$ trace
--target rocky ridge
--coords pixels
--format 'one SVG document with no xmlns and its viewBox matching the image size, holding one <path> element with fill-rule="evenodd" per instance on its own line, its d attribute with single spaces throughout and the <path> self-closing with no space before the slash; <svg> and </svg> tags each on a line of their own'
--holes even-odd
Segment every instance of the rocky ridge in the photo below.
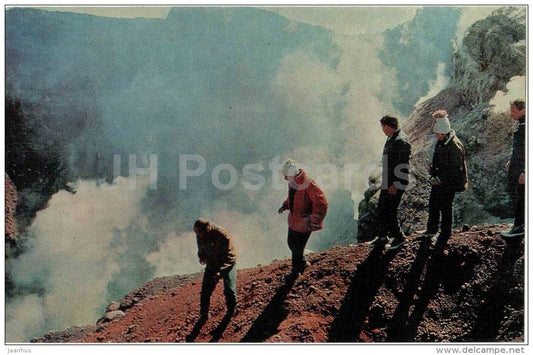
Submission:
<svg viewBox="0 0 533 355">
<path fill-rule="evenodd" d="M 202 328 L 194 327 L 198 318 L 201 275 L 177 276 L 155 279 L 109 307 L 107 313 L 121 311 L 120 317 L 105 316 L 94 326 L 72 328 L 64 332 L 49 333 L 33 342 L 115 343 L 156 342 L 168 343 L 177 342 L 284 342 L 480 342 L 524 342 L 523 240 L 506 242 L 499 234 L 509 227 L 501 224 L 475 227 L 455 231 L 445 252 L 435 251 L 430 242 L 413 233 L 402 248 L 392 251 L 371 248 L 362 244 L 334 248 L 307 256 L 312 265 L 294 282 L 284 282 L 284 277 L 290 270 L 290 260 L 276 261 L 269 265 L 238 271 L 239 304 L 235 316 L 226 318 L 221 282 L 213 295 L 210 318 Z"/>
</svg>

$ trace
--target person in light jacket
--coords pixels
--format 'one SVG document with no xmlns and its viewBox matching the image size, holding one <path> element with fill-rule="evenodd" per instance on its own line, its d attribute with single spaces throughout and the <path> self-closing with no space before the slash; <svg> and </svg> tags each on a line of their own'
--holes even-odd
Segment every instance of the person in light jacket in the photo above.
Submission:
<svg viewBox="0 0 533 355">
<path fill-rule="evenodd" d="M 290 276 L 297 277 L 302 273 L 309 264 L 304 254 L 304 250 L 312 232 L 322 230 L 324 218 L 326 217 L 328 205 L 326 198 L 323 192 L 313 180 L 309 178 L 303 170 L 298 168 L 294 160 L 288 159 L 283 166 L 281 172 L 288 183 L 289 190 L 287 199 L 282 204 L 278 211 L 279 215 L 285 211 L 289 210 L 288 221 L 288 233 L 287 242 L 292 254 L 292 270 Z"/>
</svg>

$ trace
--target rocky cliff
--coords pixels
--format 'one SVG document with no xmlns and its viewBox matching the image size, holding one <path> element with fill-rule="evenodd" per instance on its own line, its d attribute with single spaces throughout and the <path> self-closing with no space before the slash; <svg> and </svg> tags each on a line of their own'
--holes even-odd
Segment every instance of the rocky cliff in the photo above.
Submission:
<svg viewBox="0 0 533 355">
<path fill-rule="evenodd" d="M 416 183 L 413 189 L 407 193 L 404 205 L 404 222 L 415 230 L 424 228 L 426 208 L 430 189 L 427 183 L 429 177 L 428 170 L 436 140 L 431 133 L 432 113 L 439 109 L 447 110 L 452 127 L 465 145 L 469 175 L 469 190 L 458 195 L 455 202 L 455 225 L 495 222 L 511 217 L 509 213 L 509 198 L 506 189 L 506 178 L 505 165 L 511 154 L 512 133 L 514 125 L 507 112 L 493 112 L 490 101 L 498 91 L 507 92 L 507 85 L 513 77 L 525 75 L 526 62 L 525 29 L 525 9 L 517 9 L 503 8 L 496 11 L 492 15 L 474 24 L 467 33 L 460 48 L 455 51 L 454 73 L 449 87 L 430 99 L 417 105 L 405 125 L 405 130 L 411 138 L 413 146 L 412 164 Z"/>
</svg>

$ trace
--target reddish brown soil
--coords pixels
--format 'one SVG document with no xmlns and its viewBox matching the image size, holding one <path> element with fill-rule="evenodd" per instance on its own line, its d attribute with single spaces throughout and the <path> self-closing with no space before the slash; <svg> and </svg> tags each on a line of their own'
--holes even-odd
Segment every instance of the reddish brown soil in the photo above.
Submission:
<svg viewBox="0 0 533 355">
<path fill-rule="evenodd" d="M 134 302 L 123 302 L 124 317 L 98 326 L 89 327 L 78 333 L 76 338 L 50 334 L 39 341 L 67 341 L 92 343 L 157 342 L 329 342 L 383 342 L 524 341 L 524 295 L 519 278 L 524 276 L 515 262 L 523 255 L 523 241 L 506 243 L 498 233 L 508 228 L 505 224 L 471 228 L 469 232 L 455 233 L 444 253 L 436 252 L 430 242 L 411 236 L 403 247 L 395 251 L 373 250 L 365 245 L 336 247 L 324 252 L 313 253 L 308 256 L 311 266 L 294 282 L 285 282 L 284 277 L 290 270 L 289 260 L 275 261 L 271 265 L 238 271 L 239 304 L 235 315 L 229 320 L 225 318 L 225 307 L 221 281 L 212 298 L 210 319 L 199 329 L 194 328 L 198 318 L 201 275 L 197 275 L 189 282 L 181 276 L 183 283 L 176 286 L 175 278 L 158 279 L 152 283 L 157 289 L 149 294 L 150 287 L 144 286 L 144 294 L 138 290 L 127 296 L 138 295 Z M 166 288 L 161 284 L 173 284 L 174 288 Z"/>
</svg>

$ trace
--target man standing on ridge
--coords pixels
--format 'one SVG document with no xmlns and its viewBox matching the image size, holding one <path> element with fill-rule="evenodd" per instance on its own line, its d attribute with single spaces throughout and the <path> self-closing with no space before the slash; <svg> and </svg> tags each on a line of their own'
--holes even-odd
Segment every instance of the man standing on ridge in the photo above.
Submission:
<svg viewBox="0 0 533 355">
<path fill-rule="evenodd" d="M 309 264 L 304 254 L 304 250 L 310 236 L 313 231 L 317 231 L 323 228 L 323 221 L 326 215 L 328 206 L 326 198 L 323 192 L 313 180 L 307 177 L 305 171 L 298 168 L 294 160 L 288 159 L 283 166 L 281 172 L 288 183 L 289 188 L 288 197 L 283 203 L 277 212 L 280 214 L 289 209 L 288 223 L 289 225 L 287 242 L 292 254 L 292 270 L 289 276 L 295 279 L 302 273 Z"/>
<path fill-rule="evenodd" d="M 405 134 L 399 127 L 398 119 L 394 116 L 386 115 L 380 121 L 383 132 L 388 137 L 384 147 L 382 158 L 382 184 L 378 202 L 379 226 L 379 236 L 368 244 L 373 247 L 386 245 L 386 249 L 396 249 L 405 243 L 405 236 L 398 219 L 397 212 L 402 196 L 406 189 L 409 183 L 409 163 L 411 152 L 411 146 L 409 138 Z M 392 237 L 392 241 L 388 243 L 388 236 Z"/>
<path fill-rule="evenodd" d="M 213 292 L 219 279 L 222 278 L 224 283 L 224 292 L 227 308 L 226 314 L 230 316 L 234 313 L 237 302 L 236 281 L 236 262 L 237 256 L 233 246 L 232 240 L 228 232 L 204 219 L 198 219 L 194 225 L 194 231 L 197 237 L 198 253 L 199 260 L 202 265 L 206 265 L 202 282 L 202 286 L 200 300 L 200 318 L 199 322 L 205 322 L 209 314 L 210 299 Z"/>
<path fill-rule="evenodd" d="M 437 140 L 430 169 L 430 177 L 431 191 L 429 201 L 429 215 L 427 225 L 427 229 L 422 236 L 430 238 L 439 247 L 444 247 L 451 236 L 453 219 L 453 203 L 456 192 L 464 191 L 467 187 L 468 183 L 467 168 L 465 158 L 466 153 L 463 145 L 456 135 L 455 131 L 451 129 L 447 113 L 444 109 L 433 112 L 434 124 L 431 126 Z M 439 236 L 437 235 L 439 224 L 439 218 L 441 227 Z"/>
<path fill-rule="evenodd" d="M 510 103 L 510 117 L 517 123 L 513 135 L 512 155 L 506 166 L 508 174 L 508 187 L 511 198 L 514 217 L 514 223 L 512 228 L 508 231 L 501 234 L 504 238 L 524 237 L 525 209 L 525 139 L 526 125 L 525 121 L 526 107 L 525 100 L 521 99 L 517 99 Z"/>
</svg>

